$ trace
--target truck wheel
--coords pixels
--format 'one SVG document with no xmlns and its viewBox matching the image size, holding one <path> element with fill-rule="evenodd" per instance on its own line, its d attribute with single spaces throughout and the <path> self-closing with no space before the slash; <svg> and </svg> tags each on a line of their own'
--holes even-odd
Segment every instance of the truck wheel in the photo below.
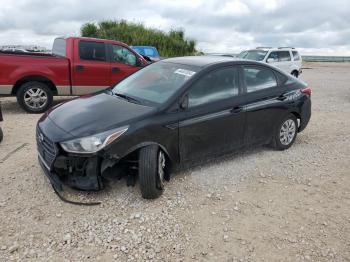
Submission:
<svg viewBox="0 0 350 262">
<path fill-rule="evenodd" d="M 0 144 L 2 142 L 3 138 L 3 132 L 1 126 L 0 128 Z"/>
<path fill-rule="evenodd" d="M 164 189 L 164 180 L 165 172 L 166 158 L 164 153 L 158 146 L 152 145 L 153 146 L 148 146 L 141 149 L 139 155 L 139 180 L 142 197 L 146 199 L 154 199 L 160 196 Z"/>
<path fill-rule="evenodd" d="M 26 111 L 30 113 L 42 113 L 51 107 L 53 100 L 53 94 L 51 90 L 47 84 L 41 82 L 33 81 L 22 84 L 17 93 L 17 100 L 20 106 Z"/>
<path fill-rule="evenodd" d="M 294 70 L 291 74 L 295 77 L 298 78 L 299 74 L 298 71 Z"/>
<path fill-rule="evenodd" d="M 297 135 L 298 125 L 297 119 L 293 114 L 289 114 L 288 116 L 284 118 L 278 126 L 279 127 L 275 130 L 273 138 L 271 143 L 272 147 L 278 150 L 284 150 L 289 148 L 293 144 L 295 140 Z"/>
</svg>

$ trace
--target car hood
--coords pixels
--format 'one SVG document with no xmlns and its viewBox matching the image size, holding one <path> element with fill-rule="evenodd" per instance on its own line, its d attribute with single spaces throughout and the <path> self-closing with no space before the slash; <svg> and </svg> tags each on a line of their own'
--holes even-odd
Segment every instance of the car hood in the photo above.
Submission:
<svg viewBox="0 0 350 262">
<path fill-rule="evenodd" d="M 48 113 L 47 117 L 59 128 L 75 137 L 82 137 L 92 135 L 122 126 L 127 125 L 138 118 L 142 118 L 155 111 L 155 108 L 129 102 L 120 98 L 107 93 L 101 93 L 93 96 L 85 96 L 74 99 L 58 106 Z"/>
</svg>

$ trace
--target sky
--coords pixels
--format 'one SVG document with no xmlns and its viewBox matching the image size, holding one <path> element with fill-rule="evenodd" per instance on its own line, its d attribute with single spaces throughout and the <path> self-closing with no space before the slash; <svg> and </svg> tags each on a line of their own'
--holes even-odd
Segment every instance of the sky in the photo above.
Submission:
<svg viewBox="0 0 350 262">
<path fill-rule="evenodd" d="M 96 22 L 108 19 L 117 20 L 121 19 L 144 24 L 145 26 L 167 31 L 180 28 L 184 30 L 186 37 L 196 40 L 198 49 L 204 52 L 215 53 L 238 53 L 243 50 L 260 46 L 292 46 L 298 48 L 303 55 L 350 55 L 350 0 L 204 0 L 100 0 L 96 1 L 88 0 L 0 0 L 0 45 L 13 44 L 23 44 L 38 45 L 50 48 L 55 37 L 60 36 L 78 36 L 81 25 L 87 22 Z"/>
</svg>

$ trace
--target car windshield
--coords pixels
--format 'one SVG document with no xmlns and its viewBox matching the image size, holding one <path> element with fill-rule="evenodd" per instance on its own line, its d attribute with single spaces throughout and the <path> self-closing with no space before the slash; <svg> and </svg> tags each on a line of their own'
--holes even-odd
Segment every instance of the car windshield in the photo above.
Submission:
<svg viewBox="0 0 350 262">
<path fill-rule="evenodd" d="M 187 81 L 200 69 L 198 67 L 161 61 L 150 65 L 138 71 L 119 83 L 113 87 L 113 94 L 136 101 L 147 104 L 161 104 L 165 102 Z"/>
<path fill-rule="evenodd" d="M 239 54 L 239 57 L 242 58 L 250 60 L 258 61 L 262 61 L 265 57 L 267 53 L 267 51 L 261 50 L 250 50 L 248 51 L 244 51 Z"/>
<path fill-rule="evenodd" d="M 133 47 L 134 50 L 138 53 L 142 55 L 143 55 L 151 57 L 159 57 L 159 55 L 156 49 L 157 48 L 151 47 L 144 47 L 136 46 L 138 47 Z"/>
</svg>

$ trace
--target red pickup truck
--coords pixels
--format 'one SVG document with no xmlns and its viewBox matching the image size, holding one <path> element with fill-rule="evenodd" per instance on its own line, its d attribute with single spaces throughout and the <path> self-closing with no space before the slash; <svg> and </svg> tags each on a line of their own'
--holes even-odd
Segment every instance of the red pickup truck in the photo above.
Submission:
<svg viewBox="0 0 350 262">
<path fill-rule="evenodd" d="M 67 38 L 56 38 L 53 45 L 52 54 L 26 53 L 12 53 L 0 52 L 0 96 L 16 96 L 19 104 L 22 108 L 28 112 L 35 113 L 42 113 L 52 106 L 53 96 L 58 95 L 60 96 L 81 95 L 98 91 L 106 88 L 118 82 L 148 64 L 146 60 L 125 44 L 117 41 L 89 38 L 77 37 L 71 37 Z"/>
</svg>

